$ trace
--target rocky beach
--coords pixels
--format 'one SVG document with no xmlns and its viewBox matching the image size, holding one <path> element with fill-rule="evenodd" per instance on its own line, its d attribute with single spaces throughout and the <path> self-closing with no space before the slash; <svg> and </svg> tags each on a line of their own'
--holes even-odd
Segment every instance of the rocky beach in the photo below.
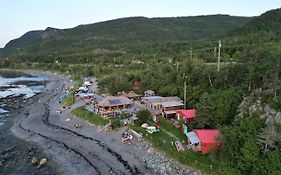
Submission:
<svg viewBox="0 0 281 175">
<path fill-rule="evenodd" d="M 0 98 L 1 111 L 0 112 L 0 162 L 0 174 L 9 174 L 13 175 L 15 174 L 19 175 L 36 174 L 60 174 L 61 172 L 55 162 L 53 161 L 51 156 L 45 153 L 45 150 L 43 149 L 36 143 L 21 139 L 15 136 L 10 130 L 14 123 L 20 119 L 19 115 L 26 105 L 32 104 L 36 97 L 25 98 L 25 95 L 21 94 L 17 94 L 16 96 L 12 95 L 7 95 L 6 97 Z M 46 166 L 42 168 L 39 168 L 31 163 L 32 158 L 45 158 L 50 160 Z M 28 75 L 21 72 L 11 71 L 5 71 L 5 74 L 12 75 L 16 77 Z M 13 85 L 1 87 L 1 92 L 3 92 L 11 87 L 15 87 L 16 84 L 20 84 L 20 82 L 15 82 Z M 3 77 L 0 83 L 4 83 L 4 78 Z"/>
<path fill-rule="evenodd" d="M 73 106 L 61 113 L 55 112 L 63 108 L 58 99 L 64 89 L 64 83 L 63 78 L 51 73 L 40 71 L 23 71 L 26 73 L 46 78 L 48 82 L 44 90 L 40 93 L 33 97 L 26 99 L 11 100 L 11 107 L 15 108 L 11 113 L 4 125 L 0 128 L 1 132 L 0 157 L 0 174 L 81 174 L 85 175 L 100 174 L 194 174 L 203 174 L 198 171 L 186 166 L 181 165 L 163 153 L 156 150 L 149 144 L 142 140 L 135 139 L 129 144 L 124 144 L 120 142 L 121 134 L 128 128 L 123 128 L 117 131 L 111 133 L 105 132 L 99 132 L 97 127 L 71 115 L 70 110 L 75 107 Z M 41 168 L 32 165 L 32 160 L 35 156 L 38 159 L 47 158 L 47 163 Z M 77 123 L 84 127 L 76 128 Z M 17 101 L 20 103 L 13 103 Z"/>
</svg>

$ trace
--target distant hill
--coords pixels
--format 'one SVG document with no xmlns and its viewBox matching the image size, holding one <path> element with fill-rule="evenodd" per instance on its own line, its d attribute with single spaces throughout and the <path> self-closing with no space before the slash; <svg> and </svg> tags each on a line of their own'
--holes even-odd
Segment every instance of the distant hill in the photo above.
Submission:
<svg viewBox="0 0 281 175">
<path fill-rule="evenodd" d="M 124 18 L 86 25 L 82 25 L 69 29 L 60 29 L 50 28 L 50 27 L 43 31 L 32 31 L 28 32 L 21 37 L 10 41 L 1 51 L 3 55 L 7 56 L 9 55 L 38 56 L 54 54 L 61 55 L 76 53 L 86 53 L 91 51 L 96 48 L 111 48 L 124 44 L 133 44 L 147 42 L 189 41 L 209 38 L 223 34 L 227 32 L 242 27 L 253 19 L 249 17 L 237 17 L 226 15 L 210 15 L 208 16 L 182 17 L 166 18 L 154 18 L 136 17 Z"/>
<path fill-rule="evenodd" d="M 235 30 L 231 32 L 229 32 L 230 36 L 231 36 L 237 39 L 241 42 L 243 41 L 243 43 L 254 42 L 264 43 L 269 42 L 276 42 L 281 40 L 281 8 L 277 9 L 276 9 L 268 11 L 259 16 L 254 18 L 253 20 L 248 23 L 243 27 Z"/>
<path fill-rule="evenodd" d="M 244 31 L 253 32 L 258 32 L 262 31 L 267 32 L 280 32 L 281 26 L 281 8 L 277 9 L 268 11 L 260 16 L 256 18 L 250 22 L 244 27 Z"/>
</svg>

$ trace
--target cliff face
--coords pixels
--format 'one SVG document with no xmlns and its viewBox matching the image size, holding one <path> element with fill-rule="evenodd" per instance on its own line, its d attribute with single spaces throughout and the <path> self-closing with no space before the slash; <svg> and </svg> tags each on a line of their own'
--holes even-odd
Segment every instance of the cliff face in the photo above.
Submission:
<svg viewBox="0 0 281 175">
<path fill-rule="evenodd" d="M 244 112 L 250 114 L 250 116 L 254 117 L 253 113 L 257 115 L 261 118 L 265 120 L 265 126 L 261 133 L 260 132 L 257 139 L 257 143 L 263 148 L 263 153 L 266 154 L 270 151 L 268 150 L 273 150 L 277 148 L 277 147 L 281 145 L 281 112 L 274 109 L 268 104 L 263 104 L 262 101 L 262 97 L 261 97 L 263 92 L 260 88 L 249 95 L 250 96 L 244 97 L 244 99 L 238 109 L 240 113 L 239 115 L 242 117 Z"/>
<path fill-rule="evenodd" d="M 41 39 L 47 39 L 51 37 L 56 36 L 61 30 L 49 27 L 45 30 L 44 31 L 43 30 L 39 36 Z"/>
</svg>

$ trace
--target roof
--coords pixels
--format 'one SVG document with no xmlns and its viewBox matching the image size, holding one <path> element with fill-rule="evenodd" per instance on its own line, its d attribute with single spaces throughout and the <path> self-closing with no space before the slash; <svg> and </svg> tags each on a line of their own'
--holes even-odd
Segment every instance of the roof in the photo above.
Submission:
<svg viewBox="0 0 281 175">
<path fill-rule="evenodd" d="M 187 138 L 188 138 L 191 143 L 191 144 L 195 144 L 200 142 L 200 140 L 195 132 L 191 131 L 191 132 L 186 133 Z"/>
<path fill-rule="evenodd" d="M 125 94 L 126 97 L 131 98 L 137 97 L 141 97 L 142 96 L 137 94 L 133 91 L 128 92 L 130 93 Z"/>
<path fill-rule="evenodd" d="M 182 101 L 179 97 L 175 96 L 168 97 L 156 96 L 151 96 L 147 97 L 142 97 L 142 100 L 145 101 L 156 104 L 160 103 L 159 104 L 170 101 L 177 101 L 182 102 Z"/>
<path fill-rule="evenodd" d="M 75 95 L 79 96 L 84 97 L 93 97 L 95 95 L 92 93 L 78 93 Z"/>
<path fill-rule="evenodd" d="M 187 110 L 181 110 L 177 111 L 177 113 L 182 115 L 186 118 L 194 118 L 196 115 L 196 110 L 194 109 L 191 109 Z"/>
<path fill-rule="evenodd" d="M 144 92 L 146 93 L 150 93 L 148 94 L 154 93 L 155 93 L 155 92 L 151 90 L 147 90 L 147 91 Z"/>
<path fill-rule="evenodd" d="M 213 129 L 197 129 L 199 130 L 194 130 L 194 131 L 197 135 L 203 144 L 204 143 L 216 143 L 221 141 L 217 141 L 216 138 L 220 135 L 220 131 Z"/>
<path fill-rule="evenodd" d="M 164 97 L 160 96 L 149 96 L 147 97 L 141 97 L 145 100 L 158 99 L 162 99 Z"/>
<path fill-rule="evenodd" d="M 170 110 L 168 111 L 164 111 L 164 112 L 166 115 L 173 114 L 177 113 L 178 110 Z"/>
<path fill-rule="evenodd" d="M 145 101 L 151 103 L 161 103 L 163 98 L 164 97 L 158 96 L 150 96 L 148 97 L 142 97 L 142 101 Z"/>
<path fill-rule="evenodd" d="M 176 106 L 180 106 L 184 105 L 182 102 L 178 101 L 166 101 L 168 102 L 163 102 L 162 105 L 164 107 L 169 107 Z"/>
<path fill-rule="evenodd" d="M 131 91 L 127 93 L 123 91 L 120 92 L 119 93 L 118 91 L 117 96 L 124 96 L 130 98 L 141 97 L 141 95 L 137 94 L 133 91 Z"/>
<path fill-rule="evenodd" d="M 172 101 L 178 101 L 182 102 L 182 101 L 179 97 L 175 96 L 171 96 L 169 97 L 164 97 L 163 102 Z"/>
<path fill-rule="evenodd" d="M 126 97 L 122 96 L 108 96 L 106 97 L 97 104 L 100 106 L 116 106 L 130 104 L 132 103 L 132 100 L 131 100 Z"/>
</svg>

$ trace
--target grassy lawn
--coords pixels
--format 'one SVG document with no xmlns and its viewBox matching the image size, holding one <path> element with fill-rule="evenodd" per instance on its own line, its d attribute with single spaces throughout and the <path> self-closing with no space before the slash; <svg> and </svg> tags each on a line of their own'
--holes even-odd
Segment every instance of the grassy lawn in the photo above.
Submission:
<svg viewBox="0 0 281 175">
<path fill-rule="evenodd" d="M 65 105 L 69 106 L 75 103 L 74 94 L 72 91 L 71 93 L 70 93 L 64 98 L 62 102 L 64 106 Z"/>
<path fill-rule="evenodd" d="M 161 128 L 171 133 L 181 140 L 182 142 L 183 140 L 186 141 L 186 136 L 182 133 L 181 129 L 181 125 L 180 128 L 177 128 L 173 126 L 172 121 L 163 117 L 160 117 L 159 120 L 160 121 L 156 124 L 160 125 Z"/>
<path fill-rule="evenodd" d="M 94 114 L 90 112 L 83 108 L 77 108 L 73 110 L 72 109 L 72 114 L 73 114 L 78 117 L 87 121 L 95 125 L 105 125 L 110 122 L 106 119 L 96 114 Z"/>
<path fill-rule="evenodd" d="M 187 139 L 183 137 L 184 136 L 181 132 L 180 129 L 169 125 L 168 126 L 169 122 L 164 120 L 158 123 L 161 127 L 159 132 L 152 134 L 148 134 L 145 129 L 140 127 L 141 126 L 133 125 L 128 126 L 132 129 L 133 129 L 139 133 L 142 133 L 144 138 L 154 145 L 154 147 L 166 153 L 171 157 L 177 160 L 181 163 L 201 170 L 206 173 L 215 173 L 215 175 L 218 168 L 219 163 L 213 159 L 212 160 L 211 155 L 207 154 L 206 155 L 199 153 L 195 153 L 190 150 L 187 150 L 182 152 L 178 152 L 175 146 L 170 142 L 174 142 L 177 140 L 161 130 L 162 127 L 163 128 L 167 131 L 172 133 L 176 136 L 182 138 L 185 140 Z M 180 136 L 180 134 L 183 135 L 183 136 Z"/>
</svg>

